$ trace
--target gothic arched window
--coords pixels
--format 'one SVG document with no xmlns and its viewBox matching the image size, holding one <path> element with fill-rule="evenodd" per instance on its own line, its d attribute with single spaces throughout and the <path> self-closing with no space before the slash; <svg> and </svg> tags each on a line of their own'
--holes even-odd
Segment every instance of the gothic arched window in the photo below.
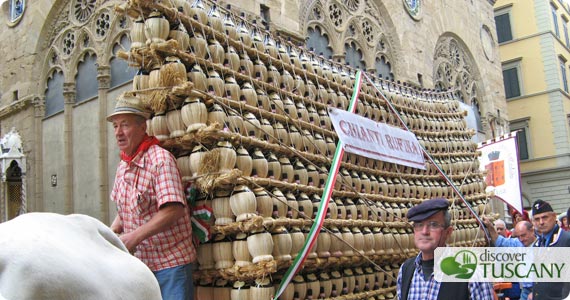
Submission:
<svg viewBox="0 0 570 300">
<path fill-rule="evenodd" d="M 314 53 L 321 55 L 325 58 L 332 59 L 332 53 L 333 53 L 332 49 L 329 45 L 329 39 L 326 33 L 321 33 L 321 28 L 317 26 L 318 27 L 308 29 L 308 33 L 307 46 L 308 48 L 312 48 Z"/>
<path fill-rule="evenodd" d="M 376 70 L 376 75 L 383 78 L 394 79 L 394 77 L 391 69 L 391 65 L 386 59 L 384 56 L 381 56 L 376 58 L 375 68 Z"/>
<path fill-rule="evenodd" d="M 47 88 L 45 94 L 45 117 L 50 116 L 64 110 L 64 101 L 63 90 L 64 76 L 62 71 L 57 70 L 52 72 L 47 81 Z"/>
<path fill-rule="evenodd" d="M 120 85 L 133 79 L 134 75 L 136 74 L 136 70 L 132 67 L 129 66 L 127 61 L 123 59 L 117 57 L 117 52 L 120 50 L 126 50 L 130 49 L 130 41 L 127 35 L 123 35 L 118 43 L 117 42 L 113 48 L 113 57 L 110 61 L 110 68 L 111 76 L 110 87 L 112 88 Z"/>
<path fill-rule="evenodd" d="M 98 84 L 97 75 L 96 56 L 91 53 L 86 53 L 83 58 L 79 63 L 77 67 L 76 84 L 76 103 L 82 102 L 89 99 L 96 97 L 98 94 Z"/>
<path fill-rule="evenodd" d="M 363 56 L 361 50 L 357 48 L 356 42 L 352 41 L 346 44 L 345 45 L 345 59 L 346 63 L 352 67 L 363 70 L 365 70 L 365 65 L 363 61 Z"/>
</svg>

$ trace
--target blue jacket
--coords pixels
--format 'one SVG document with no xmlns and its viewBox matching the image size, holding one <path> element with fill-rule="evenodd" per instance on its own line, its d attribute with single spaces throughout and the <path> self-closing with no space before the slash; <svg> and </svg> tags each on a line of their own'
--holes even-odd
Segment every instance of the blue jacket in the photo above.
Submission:
<svg viewBox="0 0 570 300">
<path fill-rule="evenodd" d="M 535 282 L 533 289 L 533 300 L 558 300 L 565 299 L 570 293 L 570 282 Z M 570 233 L 563 230 L 556 225 L 553 233 L 550 244 L 546 247 L 570 247 Z M 540 247 L 540 242 L 538 238 L 533 247 Z"/>
<path fill-rule="evenodd" d="M 496 241 L 495 242 L 495 246 L 498 247 L 524 247 L 524 244 L 517 238 L 506 238 L 500 235 L 499 235 Z M 522 287 L 528 288 L 532 288 L 533 284 L 532 282 L 522 282 Z"/>
<path fill-rule="evenodd" d="M 495 246 L 498 247 L 524 247 L 524 243 L 523 245 L 518 238 L 506 238 L 500 235 L 499 235 L 496 241 L 495 242 Z"/>
</svg>

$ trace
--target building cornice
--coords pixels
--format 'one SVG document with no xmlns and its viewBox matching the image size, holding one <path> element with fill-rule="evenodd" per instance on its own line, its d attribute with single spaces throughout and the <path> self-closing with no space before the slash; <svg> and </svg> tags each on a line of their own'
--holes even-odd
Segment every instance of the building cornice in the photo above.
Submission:
<svg viewBox="0 0 570 300">
<path fill-rule="evenodd" d="M 546 169 L 536 170 L 524 172 L 521 172 L 521 176 L 528 176 L 541 175 L 558 172 L 566 171 L 570 171 L 570 166 L 565 166 L 563 167 L 550 168 Z M 566 154 L 562 155 L 558 155 L 557 157 L 566 156 L 570 156 L 570 154 Z M 535 183 L 540 181 L 529 181 L 529 183 Z M 548 157 L 551 158 L 553 157 Z"/>
<path fill-rule="evenodd" d="M 566 166 L 558 167 L 556 167 L 544 169 L 521 172 L 521 176 L 539 175 L 544 174 L 561 171 L 570 170 L 570 165 Z M 542 157 L 525 160 L 520 162 L 520 164 L 543 161 L 545 160 L 562 158 L 566 157 L 570 157 L 570 153 L 564 153 L 566 154 L 562 154 Z"/>
<path fill-rule="evenodd" d="M 552 89 L 534 93 L 512 98 L 506 99 L 507 103 L 512 101 L 523 100 L 525 99 L 552 93 L 560 93 L 566 97 L 566 98 L 570 99 L 570 95 L 560 88 L 555 88 L 557 89 Z"/>
<path fill-rule="evenodd" d="M 3 107 L 0 107 L 0 119 L 2 119 L 10 115 L 21 111 L 26 109 L 27 108 L 32 105 L 33 101 L 32 102 L 33 98 L 32 94 L 22 98 L 7 105 Z"/>
<path fill-rule="evenodd" d="M 510 3 L 497 7 L 494 8 L 494 12 L 496 13 L 502 11 L 506 9 L 511 9 L 509 8 L 513 7 L 513 3 Z"/>
<path fill-rule="evenodd" d="M 539 32 L 533 34 L 503 42 L 499 44 L 499 49 L 503 46 L 518 42 L 533 38 L 542 36 L 543 35 L 550 35 L 558 41 L 558 43 L 570 53 L 570 48 L 562 41 L 560 37 L 556 36 L 556 35 L 553 31 L 549 30 L 545 31 Z"/>
<path fill-rule="evenodd" d="M 514 39 L 507 41 L 504 42 L 499 44 L 499 48 L 502 46 L 507 45 L 521 41 L 522 41 L 536 37 L 538 37 L 546 34 L 550 34 L 555 35 L 552 33 L 553 32 L 548 30 L 546 31 L 539 32 L 532 34 L 528 35 Z"/>
</svg>

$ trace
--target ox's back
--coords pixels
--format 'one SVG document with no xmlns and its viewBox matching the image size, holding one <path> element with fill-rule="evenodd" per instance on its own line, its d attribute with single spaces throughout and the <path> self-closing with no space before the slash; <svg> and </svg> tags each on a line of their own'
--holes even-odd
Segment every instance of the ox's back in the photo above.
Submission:
<svg viewBox="0 0 570 300">
<path fill-rule="evenodd" d="M 107 227 L 96 219 L 83 215 L 64 216 L 50 213 L 28 213 L 8 222 L 0 224 L 0 295 L 9 300 L 30 299 L 83 299 L 92 300 L 108 299 L 161 300 L 159 287 L 153 274 L 141 261 L 130 255 L 116 235 Z"/>
</svg>

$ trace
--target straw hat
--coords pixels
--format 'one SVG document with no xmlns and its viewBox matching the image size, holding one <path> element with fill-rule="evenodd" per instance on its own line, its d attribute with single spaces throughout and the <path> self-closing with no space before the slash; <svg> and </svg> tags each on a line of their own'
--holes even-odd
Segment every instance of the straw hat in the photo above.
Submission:
<svg viewBox="0 0 570 300">
<path fill-rule="evenodd" d="M 149 119 L 151 114 L 149 110 L 148 111 L 139 98 L 135 96 L 122 94 L 118 99 L 114 109 L 113 113 L 107 116 L 106 121 L 112 122 L 113 117 L 120 114 L 132 114 L 141 116 L 145 118 L 145 119 Z"/>
</svg>

